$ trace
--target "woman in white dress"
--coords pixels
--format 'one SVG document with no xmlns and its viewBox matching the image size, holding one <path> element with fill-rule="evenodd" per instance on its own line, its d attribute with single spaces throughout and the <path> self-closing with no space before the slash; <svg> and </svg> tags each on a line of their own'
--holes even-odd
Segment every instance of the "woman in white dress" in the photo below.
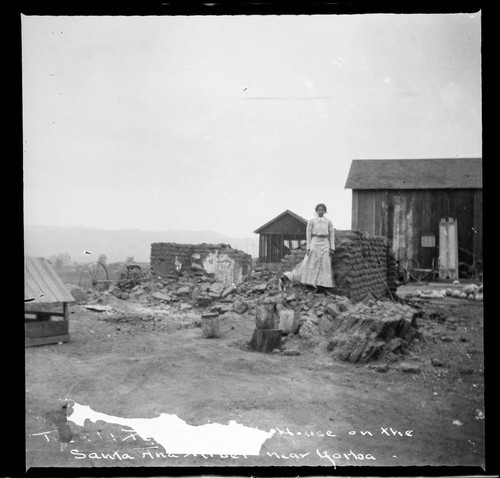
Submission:
<svg viewBox="0 0 500 478">
<path fill-rule="evenodd" d="M 335 250 L 335 234 L 333 224 L 330 219 L 324 216 L 327 211 L 326 205 L 320 203 L 315 207 L 316 216 L 308 221 L 306 232 L 307 248 L 307 252 L 301 268 L 300 282 L 318 289 L 332 288 L 334 285 L 331 262 L 331 257 Z"/>
</svg>

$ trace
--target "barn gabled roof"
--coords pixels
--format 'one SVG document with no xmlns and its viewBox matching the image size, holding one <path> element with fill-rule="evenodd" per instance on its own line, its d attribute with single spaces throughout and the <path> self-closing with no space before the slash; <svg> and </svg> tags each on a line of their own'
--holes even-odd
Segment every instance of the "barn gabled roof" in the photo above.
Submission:
<svg viewBox="0 0 500 478">
<path fill-rule="evenodd" d="M 35 257 L 25 257 L 24 263 L 25 263 L 24 277 L 25 287 L 24 291 L 25 302 L 42 303 L 69 302 L 76 301 L 50 264 L 46 259 Z"/>
<path fill-rule="evenodd" d="M 353 160 L 351 166 L 346 183 L 345 188 L 354 189 L 471 189 L 482 188 L 482 158 L 443 158 L 437 159 Z"/>
<path fill-rule="evenodd" d="M 295 213 L 287 209 L 282 213 L 271 220 L 254 231 L 254 233 L 260 233 L 260 232 L 271 224 L 280 219 L 287 214 L 293 217 L 299 221 L 307 225 L 308 221 L 302 217 Z"/>
</svg>

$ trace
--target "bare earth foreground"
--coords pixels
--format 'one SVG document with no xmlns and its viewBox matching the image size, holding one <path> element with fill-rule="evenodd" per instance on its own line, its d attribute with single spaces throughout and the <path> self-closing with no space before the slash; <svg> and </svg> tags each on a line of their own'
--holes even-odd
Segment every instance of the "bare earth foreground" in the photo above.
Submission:
<svg viewBox="0 0 500 478">
<path fill-rule="evenodd" d="M 330 467 L 359 466 L 484 466 L 484 435 L 483 302 L 450 298 L 419 301 L 423 314 L 417 319 L 422 338 L 403 359 L 389 363 L 354 364 L 335 360 L 327 350 L 327 341 L 311 346 L 297 336 L 287 343 L 287 350 L 296 350 L 296 355 L 281 353 L 268 354 L 251 351 L 247 346 L 256 325 L 252 314 L 228 312 L 220 316 L 220 338 L 203 339 L 201 326 L 188 315 L 145 317 L 137 310 L 122 311 L 120 318 L 79 305 L 71 306 L 69 343 L 26 348 L 26 468 L 63 467 L 321 466 Z M 411 291 L 410 286 L 397 289 L 400 297 Z M 113 307 L 133 307 L 117 300 Z"/>
</svg>

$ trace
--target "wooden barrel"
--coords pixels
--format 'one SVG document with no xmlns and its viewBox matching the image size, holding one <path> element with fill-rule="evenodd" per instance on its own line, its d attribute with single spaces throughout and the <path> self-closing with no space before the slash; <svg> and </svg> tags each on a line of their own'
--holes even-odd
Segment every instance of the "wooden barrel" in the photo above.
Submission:
<svg viewBox="0 0 500 478">
<path fill-rule="evenodd" d="M 219 317 L 218 313 L 208 313 L 202 315 L 202 329 L 203 337 L 208 338 L 219 338 Z"/>
</svg>

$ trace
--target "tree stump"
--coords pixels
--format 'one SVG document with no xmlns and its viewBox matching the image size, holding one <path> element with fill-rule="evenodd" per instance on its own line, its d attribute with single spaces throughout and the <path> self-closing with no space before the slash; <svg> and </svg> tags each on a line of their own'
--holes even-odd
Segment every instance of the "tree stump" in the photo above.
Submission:
<svg viewBox="0 0 500 478">
<path fill-rule="evenodd" d="M 256 305 L 256 327 L 249 345 L 256 351 L 269 353 L 275 349 L 281 347 L 281 337 L 282 333 L 281 329 L 276 329 L 275 320 L 275 303 L 264 303 Z"/>
<path fill-rule="evenodd" d="M 274 329 L 275 327 L 274 322 L 274 318 L 275 306 L 272 302 L 267 304 L 258 304 L 256 307 L 256 329 Z"/>
<path fill-rule="evenodd" d="M 269 353 L 276 349 L 281 347 L 281 341 L 282 333 L 281 329 L 266 329 L 256 328 L 254 331 L 253 336 L 251 340 L 250 345 L 255 351 Z"/>
<path fill-rule="evenodd" d="M 211 313 L 207 314 L 202 314 L 202 329 L 203 337 L 208 338 L 219 338 L 219 315 L 216 313 Z"/>
</svg>

